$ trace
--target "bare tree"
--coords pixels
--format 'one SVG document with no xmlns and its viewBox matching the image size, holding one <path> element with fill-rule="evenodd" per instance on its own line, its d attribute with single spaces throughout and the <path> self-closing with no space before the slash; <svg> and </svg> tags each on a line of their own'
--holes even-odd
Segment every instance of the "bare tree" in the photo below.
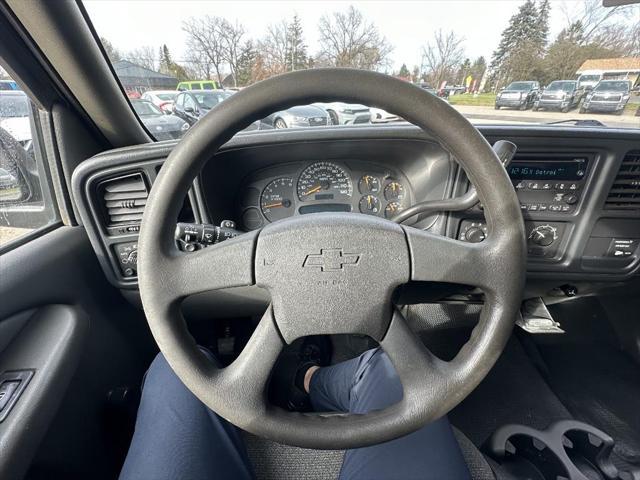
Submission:
<svg viewBox="0 0 640 480">
<path fill-rule="evenodd" d="M 244 27 L 236 21 L 235 25 L 225 20 L 221 25 L 224 46 L 223 51 L 223 57 L 229 65 L 235 88 L 238 84 L 237 78 L 238 76 L 238 68 L 239 60 L 242 50 L 242 42 L 245 32 Z"/>
<path fill-rule="evenodd" d="M 389 66 L 389 56 L 393 49 L 387 40 L 373 23 L 367 21 L 360 11 L 350 6 L 346 12 L 335 12 L 331 16 L 323 15 L 319 23 L 319 29 L 321 49 L 318 56 L 318 61 L 322 64 L 340 67 L 349 67 L 365 69 L 379 69 Z"/>
<path fill-rule="evenodd" d="M 266 36 L 258 43 L 258 49 L 263 58 L 264 68 L 270 75 L 275 75 L 287 71 L 288 40 L 287 36 L 288 28 L 288 23 L 284 20 L 276 24 L 269 25 Z"/>
<path fill-rule="evenodd" d="M 205 60 L 212 67 L 216 74 L 218 84 L 222 85 L 223 79 L 222 70 L 223 66 L 227 61 L 227 46 L 225 38 L 225 24 L 228 23 L 224 18 L 207 16 L 197 18 L 192 17 L 183 22 L 183 30 L 187 35 L 187 46 L 193 59 Z"/>
<path fill-rule="evenodd" d="M 428 42 L 422 49 L 422 66 L 429 80 L 437 89 L 441 82 L 454 75 L 464 58 L 463 38 L 456 35 L 453 31 L 445 32 L 438 30 L 434 35 L 432 42 Z"/>
<path fill-rule="evenodd" d="M 133 50 L 129 52 L 124 55 L 124 59 L 143 67 L 152 70 L 157 70 L 158 66 L 158 59 L 156 54 L 156 50 L 150 46 L 143 46 Z"/>
</svg>

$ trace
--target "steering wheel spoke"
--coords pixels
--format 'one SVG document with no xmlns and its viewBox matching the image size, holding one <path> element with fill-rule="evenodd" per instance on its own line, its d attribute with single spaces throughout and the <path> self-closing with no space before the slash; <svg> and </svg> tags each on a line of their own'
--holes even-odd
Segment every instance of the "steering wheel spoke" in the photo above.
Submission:
<svg viewBox="0 0 640 480">
<path fill-rule="evenodd" d="M 252 285 L 254 281 L 254 258 L 256 239 L 259 232 L 253 231 L 195 252 L 176 252 L 167 257 L 162 282 L 165 287 L 167 298 L 180 299 L 187 296 L 212 290 L 234 287 Z"/>
<path fill-rule="evenodd" d="M 418 399 L 422 402 L 429 403 L 435 400 L 435 398 L 428 398 L 434 393 L 443 394 L 447 386 L 448 363 L 435 356 L 423 343 L 420 339 L 410 328 L 405 318 L 398 309 L 394 309 L 393 316 L 387 332 L 380 344 L 394 366 L 403 386 L 404 396 L 404 402 L 411 403 Z"/>
<path fill-rule="evenodd" d="M 474 286 L 486 291 L 492 290 L 495 286 L 493 282 L 497 273 L 493 252 L 490 242 L 478 243 L 469 243 L 430 233 L 410 227 L 405 227 L 411 258 L 411 281 L 428 281 L 453 283 Z"/>
</svg>

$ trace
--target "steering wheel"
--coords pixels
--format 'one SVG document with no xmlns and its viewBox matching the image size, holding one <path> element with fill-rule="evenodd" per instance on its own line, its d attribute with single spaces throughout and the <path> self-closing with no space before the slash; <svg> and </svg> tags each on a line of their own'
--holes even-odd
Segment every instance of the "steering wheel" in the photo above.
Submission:
<svg viewBox="0 0 640 480">
<path fill-rule="evenodd" d="M 165 162 L 151 190 L 143 217 L 139 239 L 139 286 L 144 310 L 157 344 L 175 373 L 204 404 L 232 423 L 248 432 L 290 445 L 320 449 L 345 449 L 377 444 L 405 435 L 446 414 L 472 391 L 490 370 L 508 340 L 521 300 L 525 268 L 525 234 L 519 204 L 507 174 L 489 144 L 469 122 L 446 103 L 416 86 L 379 73 L 347 69 L 316 69 L 284 74 L 248 87 L 218 105 L 182 138 Z M 275 111 L 316 101 L 328 102 L 337 100 L 371 105 L 393 112 L 434 135 L 465 169 L 483 204 L 490 235 L 481 244 L 465 243 L 371 216 L 348 213 L 324 213 L 292 217 L 193 253 L 180 252 L 174 243 L 174 232 L 181 203 L 196 175 L 207 161 L 217 161 L 213 154 L 238 131 Z M 305 335 L 363 333 L 378 341 L 396 369 L 403 386 L 403 400 L 387 408 L 362 415 L 287 412 L 268 403 L 265 393 L 271 370 L 283 346 Z M 392 304 L 392 294 L 399 285 L 413 281 L 446 282 L 477 286 L 486 296 L 479 322 L 470 338 L 453 360 L 445 362 L 433 355 L 411 331 L 401 313 Z M 242 353 L 228 368 L 218 368 L 200 351 L 186 327 L 179 305 L 185 296 L 209 290 L 255 284 L 268 290 L 272 302 Z"/>
</svg>

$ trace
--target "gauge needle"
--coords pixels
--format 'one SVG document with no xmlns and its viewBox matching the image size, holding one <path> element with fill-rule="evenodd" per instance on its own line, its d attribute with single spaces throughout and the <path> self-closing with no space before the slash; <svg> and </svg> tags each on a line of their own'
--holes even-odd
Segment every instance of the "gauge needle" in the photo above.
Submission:
<svg viewBox="0 0 640 480">
<path fill-rule="evenodd" d="M 370 177 L 366 176 L 365 179 L 366 185 L 367 183 L 367 188 L 370 189 Z"/>
<path fill-rule="evenodd" d="M 262 208 L 270 208 L 281 207 L 283 206 L 283 202 L 276 202 L 278 203 L 274 203 L 266 205 Z"/>
<path fill-rule="evenodd" d="M 307 196 L 319 191 L 320 190 L 322 189 L 322 185 L 317 185 L 317 186 L 309 190 L 303 194 L 303 196 Z"/>
<path fill-rule="evenodd" d="M 372 200 L 371 201 L 371 196 L 368 196 L 367 199 L 368 204 L 369 208 L 371 208 Z"/>
</svg>

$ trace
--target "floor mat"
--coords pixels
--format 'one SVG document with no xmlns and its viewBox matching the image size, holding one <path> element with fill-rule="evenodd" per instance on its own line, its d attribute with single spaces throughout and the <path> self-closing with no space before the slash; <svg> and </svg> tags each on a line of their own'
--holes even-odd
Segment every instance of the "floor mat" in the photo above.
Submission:
<svg viewBox="0 0 640 480">
<path fill-rule="evenodd" d="M 525 424 L 534 428 L 542 429 L 559 420 L 571 418 L 570 414 L 550 388 L 527 355 L 521 343 L 516 337 L 511 337 L 503 353 L 492 370 L 476 389 L 457 407 L 449 415 L 452 424 L 461 430 L 477 445 L 482 445 L 498 427 L 511 423 Z"/>
<path fill-rule="evenodd" d="M 576 419 L 589 423 L 611 435 L 616 442 L 613 459 L 620 468 L 626 469 L 631 468 L 640 469 L 640 366 L 628 355 L 618 347 L 612 329 L 606 320 L 606 314 L 599 306 L 597 301 L 591 300 L 555 307 L 552 311 L 555 319 L 560 321 L 567 334 L 543 341 L 535 338 L 540 353 L 546 366 L 545 373 L 552 388 Z"/>
</svg>

